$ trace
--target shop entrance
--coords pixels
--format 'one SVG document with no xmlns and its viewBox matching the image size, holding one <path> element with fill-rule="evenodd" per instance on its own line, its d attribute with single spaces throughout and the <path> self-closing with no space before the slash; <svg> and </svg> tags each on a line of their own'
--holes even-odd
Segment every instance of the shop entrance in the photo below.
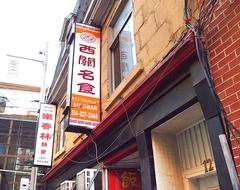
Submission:
<svg viewBox="0 0 240 190">
<path fill-rule="evenodd" d="M 199 104 L 196 104 L 169 120 L 152 131 L 152 140 L 155 169 L 156 181 L 158 190 L 175 189 L 179 189 L 180 186 L 182 190 L 218 190 L 219 188 L 215 164 L 212 151 L 211 143 L 209 137 L 207 126 L 205 121 Z"/>
</svg>

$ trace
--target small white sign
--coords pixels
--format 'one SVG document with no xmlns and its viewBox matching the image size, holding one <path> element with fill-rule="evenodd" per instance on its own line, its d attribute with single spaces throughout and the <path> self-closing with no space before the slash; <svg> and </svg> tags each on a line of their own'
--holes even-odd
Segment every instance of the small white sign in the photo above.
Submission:
<svg viewBox="0 0 240 190">
<path fill-rule="evenodd" d="M 40 111 L 38 126 L 38 130 L 36 142 L 35 152 L 34 161 L 34 165 L 43 166 L 51 166 L 52 160 L 53 145 L 54 133 L 55 119 L 56 111 L 56 107 L 55 105 L 45 104 L 41 104 Z"/>
</svg>

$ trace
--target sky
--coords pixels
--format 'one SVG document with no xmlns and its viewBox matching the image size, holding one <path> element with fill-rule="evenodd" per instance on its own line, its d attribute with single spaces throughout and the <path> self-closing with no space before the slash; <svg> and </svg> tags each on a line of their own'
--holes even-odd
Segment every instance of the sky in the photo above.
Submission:
<svg viewBox="0 0 240 190">
<path fill-rule="evenodd" d="M 0 67 L 0 82 L 5 82 L 22 84 L 34 86 L 41 86 L 42 80 L 42 66 L 40 62 L 27 61 L 23 59 L 14 59 L 6 55 L 12 55 L 29 58 L 40 60 L 44 60 L 44 56 L 38 53 L 46 48 L 46 43 L 48 43 L 48 59 L 47 86 L 50 86 L 51 82 L 57 62 L 59 50 L 59 38 L 61 31 L 65 15 L 66 16 L 73 11 L 77 0 L 7 0 L 0 2 Z M 0 88 L 0 96 L 6 96 L 10 100 L 7 103 L 7 113 L 14 113 L 26 111 L 26 108 L 30 107 L 36 110 L 38 104 L 33 105 L 32 100 L 39 99 L 39 94 L 34 93 L 20 92 Z M 13 109 L 10 107 L 19 107 L 19 109 Z"/>
<path fill-rule="evenodd" d="M 8 0 L 6 1 L 0 1 L 0 21 L 1 25 L 0 36 L 0 58 L 1 66 L 8 65 L 9 61 L 9 57 L 5 56 L 8 54 L 43 60 L 43 55 L 40 55 L 39 52 L 45 49 L 47 41 L 49 45 L 48 58 L 48 71 L 47 78 L 48 83 L 50 83 L 55 67 L 59 50 L 59 43 L 58 41 L 60 34 L 64 18 L 68 14 L 73 11 L 77 0 Z M 31 78 L 37 77 L 39 79 L 38 75 L 42 73 L 38 72 L 29 72 L 33 70 L 31 70 L 30 68 L 28 73 L 26 70 L 26 74 Z M 34 62 L 31 64 L 38 64 L 40 63 Z M 0 68 L 0 72 L 4 69 Z M 19 60 L 23 62 L 25 60 Z M 37 68 L 40 66 L 36 66 Z"/>
</svg>

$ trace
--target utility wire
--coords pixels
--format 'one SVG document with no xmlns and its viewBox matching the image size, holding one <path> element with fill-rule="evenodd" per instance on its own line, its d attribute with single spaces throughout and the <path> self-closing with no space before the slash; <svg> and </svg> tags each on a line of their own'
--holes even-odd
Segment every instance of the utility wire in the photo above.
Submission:
<svg viewBox="0 0 240 190">
<path fill-rule="evenodd" d="M 169 62 L 167 62 L 167 64 L 163 71 L 160 75 L 159 80 L 157 80 L 155 84 L 139 108 L 135 113 L 133 117 L 128 121 L 128 125 L 124 127 L 123 128 L 119 133 L 119 134 L 112 142 L 98 157 L 99 160 L 103 158 L 105 154 L 107 154 L 111 152 L 112 151 L 108 151 L 111 147 L 121 136 L 126 130 L 128 127 L 132 127 L 131 124 L 131 123 L 136 117 L 142 109 L 156 88 L 159 82 L 160 82 L 161 76 L 163 76 L 166 72 L 170 66 L 177 52 L 177 49 L 175 49 L 176 47 L 181 45 L 185 41 L 182 41 L 183 37 L 187 34 L 186 31 L 183 31 L 181 36 L 177 43 L 172 49 L 173 50 L 172 52 L 173 54 Z M 96 161 L 96 157 L 95 159 L 91 159 L 86 161 L 76 161 L 71 159 L 66 156 L 65 158 L 74 163 L 78 164 L 82 164 L 89 163 L 95 161 Z M 124 102 L 121 103 L 125 110 L 126 110 L 126 107 L 124 106 Z M 128 117 L 129 119 L 128 113 L 129 112 L 125 112 Z"/>
<path fill-rule="evenodd" d="M 158 79 L 148 95 L 144 100 L 140 107 L 139 108 L 135 113 L 131 120 L 130 119 L 128 112 L 125 106 L 123 101 L 120 102 L 125 112 L 127 118 L 128 124 L 128 126 L 131 130 L 131 131 L 135 137 L 136 135 L 131 124 L 132 122 L 142 109 L 146 103 L 149 98 L 152 94 L 157 86 L 159 82 L 159 80 Z M 97 158 L 86 161 L 82 161 L 82 162 L 72 160 L 67 157 L 66 158 L 70 161 L 72 162 L 81 164 L 82 163 L 88 163 L 96 160 L 98 163 L 98 160 L 102 158 L 105 153 L 107 153 L 107 151 L 117 140 L 123 133 L 127 128 L 127 127 L 124 127 L 120 132 L 119 134 L 113 141 L 102 153 L 103 154 L 98 155 L 97 150 L 97 144 L 95 141 L 93 142 L 95 146 L 96 154 Z M 200 13 L 201 21 L 201 25 L 205 25 L 203 24 L 206 23 L 206 15 L 212 15 L 214 8 L 216 4 L 217 0 L 213 0 L 211 4 L 211 8 L 210 11 L 203 14 L 202 15 L 202 11 Z M 168 70 L 169 66 L 174 58 L 177 51 L 175 51 L 175 52 L 165 69 L 161 74 L 163 75 Z M 185 19 L 189 21 L 190 21 L 187 9 L 189 8 L 185 7 Z M 196 33 L 196 29 L 189 23 L 188 23 L 187 27 L 195 33 Z M 178 42 L 174 48 L 178 45 L 179 45 L 183 38 L 183 36 L 188 32 L 184 31 Z M 201 6 L 201 10 L 204 10 L 203 9 L 205 4 L 205 0 L 204 0 Z M 199 57 L 201 62 L 202 62 L 200 54 L 200 52 L 198 52 Z M 83 107 L 81 105 L 79 106 L 73 106 L 73 108 L 79 107 Z M 187 0 L 185 0 L 185 3 L 187 3 Z M 199 46 L 199 44 L 195 44 L 198 46 Z M 93 140 L 91 136 L 91 140 Z M 208 76 L 207 79 L 209 80 Z M 210 80 L 209 83 L 211 84 Z M 207 70 L 205 69 L 204 69 L 205 71 Z M 109 101 L 104 101 L 107 102 Z"/>
<path fill-rule="evenodd" d="M 199 21 L 198 26 L 194 27 L 191 23 L 192 22 L 186 22 L 186 26 L 191 30 L 193 31 L 195 35 L 195 39 L 197 54 L 199 59 L 200 65 L 205 74 L 209 87 L 214 96 L 215 102 L 216 100 L 215 105 L 216 105 L 220 116 L 224 126 L 226 126 L 228 130 L 224 130 L 227 134 L 228 140 L 229 145 L 231 146 L 230 140 L 231 142 L 229 131 L 237 141 L 240 148 L 240 141 L 233 131 L 233 130 L 237 132 L 239 136 L 240 135 L 240 131 L 236 128 L 228 118 L 227 114 L 221 101 L 218 96 L 215 88 L 214 81 L 213 81 L 210 69 L 208 62 L 204 60 L 208 58 L 205 58 L 206 51 L 204 47 L 203 46 L 200 35 L 208 24 L 210 24 L 212 20 L 214 11 L 216 8 L 218 1 L 219 0 L 213 0 L 209 3 L 206 6 L 205 2 L 207 1 L 203 0 L 200 10 Z M 187 20 L 189 20 L 188 17 Z"/>
</svg>

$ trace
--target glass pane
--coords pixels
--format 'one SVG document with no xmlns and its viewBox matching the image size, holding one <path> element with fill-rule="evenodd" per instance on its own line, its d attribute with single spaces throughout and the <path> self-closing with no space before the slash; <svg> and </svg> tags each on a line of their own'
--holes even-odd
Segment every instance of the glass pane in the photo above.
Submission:
<svg viewBox="0 0 240 190">
<path fill-rule="evenodd" d="M 121 75 L 122 81 L 132 69 L 136 63 L 136 53 L 134 44 L 133 25 L 133 20 L 132 15 L 121 32 L 119 36 L 120 52 L 120 57 L 121 71 Z"/>
<path fill-rule="evenodd" d="M 6 135 L 1 135 L 0 133 L 0 144 L 7 144 L 8 136 Z"/>
<path fill-rule="evenodd" d="M 121 13 L 118 19 L 114 25 L 113 28 L 113 38 L 115 38 L 121 30 L 123 27 L 128 17 L 132 10 L 132 0 L 128 0 L 126 4 L 121 12 Z"/>
<path fill-rule="evenodd" d="M 7 148 L 6 144 L 0 144 L 0 155 L 5 154 L 6 150 L 6 146 Z"/>
<path fill-rule="evenodd" d="M 56 152 L 57 152 L 63 148 L 64 146 L 65 137 L 64 126 L 64 120 L 62 120 L 59 124 L 57 131 L 57 137 Z"/>
<path fill-rule="evenodd" d="M 34 138 L 35 133 L 36 129 L 36 122 L 5 120 L 0 119 L 0 169 L 4 169 L 4 171 L 0 171 L 0 189 L 18 190 L 20 186 L 20 180 L 23 178 L 30 178 L 30 173 L 33 162 Z"/>
<path fill-rule="evenodd" d="M 65 137 L 64 126 L 64 120 L 62 120 L 60 124 L 61 135 L 60 136 L 60 148 L 63 148 L 64 146 Z"/>
<path fill-rule="evenodd" d="M 9 170 L 14 170 L 15 166 L 16 159 L 14 158 L 9 157 L 7 158 L 7 162 L 6 169 Z"/>
<path fill-rule="evenodd" d="M 1 119 L 0 122 L 0 134 L 8 134 L 10 125 L 10 121 L 3 119 Z"/>
<path fill-rule="evenodd" d="M 119 43 L 117 43 L 115 47 L 112 49 L 113 57 L 113 61 L 114 65 L 113 66 L 114 70 L 113 74 L 114 78 L 114 88 L 115 88 L 120 84 L 121 80 L 121 75 L 120 70 L 121 72 L 120 61 L 120 56 Z"/>
</svg>

